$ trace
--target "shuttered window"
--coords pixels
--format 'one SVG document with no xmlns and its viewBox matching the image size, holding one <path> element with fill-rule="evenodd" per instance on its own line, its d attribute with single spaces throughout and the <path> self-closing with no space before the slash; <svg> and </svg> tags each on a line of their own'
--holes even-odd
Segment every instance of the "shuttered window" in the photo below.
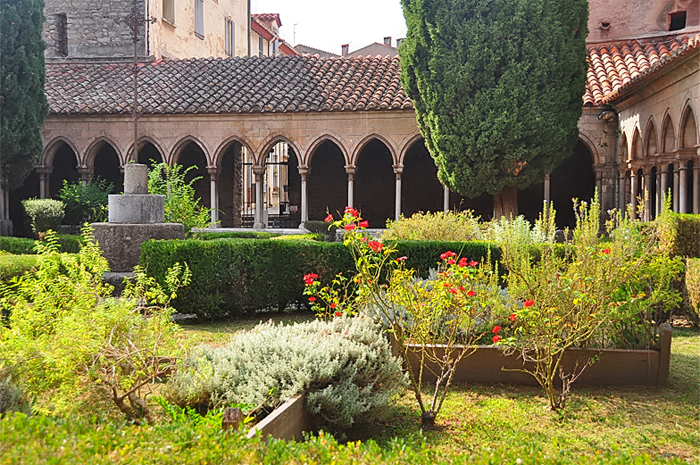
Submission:
<svg viewBox="0 0 700 465">
<path fill-rule="evenodd" d="M 203 0 L 194 0 L 195 4 L 195 35 L 200 38 L 204 38 L 203 2 Z"/>
<path fill-rule="evenodd" d="M 235 56 L 235 23 L 229 18 L 225 18 L 225 51 L 226 55 L 231 56 Z"/>
<path fill-rule="evenodd" d="M 162 16 L 164 20 L 173 25 L 175 25 L 175 21 L 174 2 L 176 0 L 162 0 L 162 8 L 163 12 Z"/>
</svg>

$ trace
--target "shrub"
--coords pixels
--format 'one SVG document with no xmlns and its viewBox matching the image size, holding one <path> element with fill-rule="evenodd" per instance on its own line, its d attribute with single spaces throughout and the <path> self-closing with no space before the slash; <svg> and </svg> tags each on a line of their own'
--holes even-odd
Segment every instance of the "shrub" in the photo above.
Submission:
<svg viewBox="0 0 700 465">
<path fill-rule="evenodd" d="M 304 228 L 308 230 L 311 233 L 316 234 L 320 234 L 324 236 L 324 240 L 328 242 L 334 242 L 336 234 L 337 227 L 334 226 L 324 221 L 311 220 L 304 222 Z"/>
<path fill-rule="evenodd" d="M 660 246 L 661 250 L 673 256 L 700 258 L 700 223 L 700 215 L 674 213 L 667 210 L 665 210 L 656 221 L 658 231 Z"/>
<path fill-rule="evenodd" d="M 0 237 L 0 250 L 16 255 L 31 254 L 36 254 L 36 241 L 28 238 L 12 237 L 2 236 L 4 237 Z M 83 243 L 81 236 L 71 235 L 56 235 L 60 251 L 67 253 L 78 253 Z"/>
<path fill-rule="evenodd" d="M 192 284 L 180 292 L 172 305 L 204 318 L 222 317 L 264 309 L 284 310 L 294 304 L 299 308 L 304 305 L 302 276 L 312 268 L 325 279 L 331 279 L 336 273 L 353 269 L 352 259 L 346 248 L 341 244 L 302 240 L 256 240 L 222 239 L 220 240 L 148 241 L 142 245 L 141 265 L 159 282 L 163 283 L 167 269 L 176 263 L 187 263 L 192 273 Z"/>
<path fill-rule="evenodd" d="M 86 223 L 103 222 L 107 221 L 108 213 L 108 196 L 111 192 L 114 185 L 103 179 L 92 177 L 84 184 L 80 181 L 73 183 L 69 183 L 64 179 L 62 188 L 58 191 L 58 198 L 64 202 L 66 212 L 65 219 L 65 223 L 71 225 L 82 225 Z"/>
<path fill-rule="evenodd" d="M 481 232 L 479 226 L 479 217 L 474 217 L 471 209 L 460 212 L 438 212 L 416 213 L 409 218 L 402 217 L 396 221 L 387 221 L 387 229 L 383 237 L 387 239 L 406 240 L 456 241 L 461 242 L 477 240 L 481 238 Z"/>
<path fill-rule="evenodd" d="M 494 243 L 484 242 L 462 242 L 440 241 L 397 241 L 391 245 L 397 250 L 397 256 L 406 256 L 405 267 L 415 270 L 419 277 L 427 278 L 431 269 L 437 269 L 440 259 L 440 255 L 447 250 L 455 251 L 460 257 L 466 257 L 470 260 L 481 262 L 487 258 L 490 253 L 491 258 L 494 262 L 499 260 L 500 254 L 500 249 L 498 245 Z"/>
<path fill-rule="evenodd" d="M 0 370 L 0 420 L 4 417 L 7 412 L 12 411 L 22 412 L 27 411 L 27 404 L 23 401 L 21 389 L 14 383 L 11 374 L 6 370 Z"/>
<path fill-rule="evenodd" d="M 203 240 L 230 239 L 232 238 L 237 239 L 270 239 L 274 237 L 280 236 L 280 233 L 261 232 L 253 231 L 240 231 L 236 232 L 200 232 L 196 233 L 196 237 Z"/>
<path fill-rule="evenodd" d="M 169 383 L 167 399 L 180 406 L 201 406 L 220 407 L 233 404 L 268 405 L 272 407 L 300 393 L 308 391 L 307 400 L 310 412 L 319 416 L 325 426 L 335 431 L 346 429 L 359 420 L 371 421 L 387 403 L 390 397 L 406 384 L 399 360 L 392 356 L 390 346 L 380 333 L 379 328 L 368 318 L 339 318 L 329 322 L 315 321 L 291 326 L 264 324 L 249 332 L 236 334 L 229 343 L 222 347 L 201 346 L 195 349 Z"/>
<path fill-rule="evenodd" d="M 49 230 L 57 231 L 65 214 L 65 206 L 63 202 L 57 200 L 32 198 L 34 199 L 26 199 L 21 202 L 29 219 L 32 230 L 35 234 L 43 233 Z"/>
<path fill-rule="evenodd" d="M 694 311 L 694 318 L 697 320 L 700 315 L 700 258 L 687 258 L 686 263 L 685 284 L 687 291 L 689 307 Z"/>
<path fill-rule="evenodd" d="M 0 282 L 9 282 L 12 278 L 21 276 L 28 272 L 33 270 L 37 267 L 38 261 L 38 257 L 35 255 L 0 255 Z"/>
</svg>

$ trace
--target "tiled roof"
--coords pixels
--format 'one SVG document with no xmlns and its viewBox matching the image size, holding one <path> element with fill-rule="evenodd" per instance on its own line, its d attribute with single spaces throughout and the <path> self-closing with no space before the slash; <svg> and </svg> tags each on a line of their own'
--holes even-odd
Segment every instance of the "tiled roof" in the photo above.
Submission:
<svg viewBox="0 0 700 465">
<path fill-rule="evenodd" d="M 639 82 L 694 49 L 700 47 L 700 33 L 691 37 L 658 37 L 650 39 L 632 40 L 601 44 L 588 44 L 588 61 L 587 88 L 584 97 L 584 104 L 589 106 L 610 103 L 632 89 Z"/>
<path fill-rule="evenodd" d="M 139 76 L 139 110 L 145 114 L 234 113 L 377 110 L 412 109 L 413 105 L 404 92 L 399 80 L 399 57 L 338 58 L 324 59 L 311 56 L 289 57 L 257 58 L 162 60 L 141 64 Z M 56 63 L 47 65 L 46 89 L 51 114 L 130 114 L 133 94 L 132 65 L 127 63 Z"/>
<path fill-rule="evenodd" d="M 260 13 L 256 14 L 251 14 L 251 18 L 259 20 L 265 23 L 272 23 L 273 21 L 277 22 L 277 27 L 281 27 L 282 24 L 278 13 Z"/>
</svg>

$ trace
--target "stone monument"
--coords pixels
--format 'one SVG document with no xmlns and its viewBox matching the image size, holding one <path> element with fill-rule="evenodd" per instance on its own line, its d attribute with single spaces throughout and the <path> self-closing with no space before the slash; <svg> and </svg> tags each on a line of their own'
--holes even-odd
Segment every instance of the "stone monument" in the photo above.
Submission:
<svg viewBox="0 0 700 465">
<path fill-rule="evenodd" d="M 151 239 L 185 239 L 185 231 L 182 223 L 164 223 L 164 195 L 148 195 L 148 165 L 131 163 L 124 166 L 124 194 L 108 196 L 109 211 L 107 223 L 93 223 L 94 236 L 110 266 L 112 273 L 104 278 L 113 284 L 127 276 L 140 261 L 142 243 Z"/>
</svg>

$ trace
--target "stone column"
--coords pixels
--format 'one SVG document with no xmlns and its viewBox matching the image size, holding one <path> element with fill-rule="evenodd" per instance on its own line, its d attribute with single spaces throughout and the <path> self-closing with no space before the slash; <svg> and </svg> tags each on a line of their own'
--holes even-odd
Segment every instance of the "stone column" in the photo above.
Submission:
<svg viewBox="0 0 700 465">
<path fill-rule="evenodd" d="M 680 176 L 680 172 L 678 167 L 674 163 L 673 178 L 673 189 L 672 194 L 673 212 L 679 212 L 679 198 Z"/>
<path fill-rule="evenodd" d="M 688 170 L 684 163 L 681 163 L 679 169 L 679 188 L 678 192 L 679 202 L 679 213 L 687 213 L 687 172 Z"/>
<path fill-rule="evenodd" d="M 656 217 L 658 217 L 662 209 L 663 203 L 663 192 L 661 188 L 662 180 L 661 182 L 662 176 L 662 171 L 658 171 L 658 167 L 657 166 L 656 181 L 656 200 L 655 198 L 656 206 Z"/>
<path fill-rule="evenodd" d="M 625 177 L 623 172 L 619 172 L 617 178 L 617 207 L 619 211 L 624 212 L 625 208 L 625 194 L 626 190 L 625 185 Z"/>
<path fill-rule="evenodd" d="M 263 229 L 267 226 L 263 222 L 263 206 L 265 202 L 263 198 L 263 186 L 265 170 L 265 166 L 255 166 L 252 168 L 255 178 L 255 204 L 254 229 Z"/>
<path fill-rule="evenodd" d="M 636 219 L 637 215 L 637 202 L 638 182 L 638 178 L 637 174 L 633 171 L 631 171 L 630 182 L 630 186 L 631 202 L 632 210 L 631 217 Z"/>
<path fill-rule="evenodd" d="M 81 184 L 86 185 L 92 175 L 93 175 L 94 171 L 94 167 L 90 167 L 83 165 L 77 166 L 77 170 L 79 174 L 81 179 Z"/>
<path fill-rule="evenodd" d="M 665 201 L 668 195 L 668 175 L 667 171 L 663 170 L 660 173 L 661 184 L 660 188 L 661 192 L 661 201 L 662 207 L 663 209 L 663 204 Z M 661 212 L 661 209 L 658 211 Z"/>
<path fill-rule="evenodd" d="M 347 206 L 354 207 L 354 176 L 356 173 L 356 167 L 353 165 L 346 165 L 345 167 L 348 178 L 347 183 Z"/>
<path fill-rule="evenodd" d="M 545 214 L 548 215 L 549 211 L 550 203 L 551 199 L 550 194 L 550 175 L 548 172 L 546 175 L 545 173 L 544 184 L 544 202 Z"/>
<path fill-rule="evenodd" d="M 53 167 L 37 167 L 36 170 L 39 175 L 39 197 L 43 199 L 49 197 L 49 183 L 50 175 L 53 170 Z"/>
<path fill-rule="evenodd" d="M 211 221 L 210 228 L 216 228 L 220 225 L 218 223 L 219 219 L 218 217 L 219 209 L 219 199 L 217 183 L 218 168 L 214 167 L 206 167 L 210 177 L 210 195 L 211 217 Z"/>
<path fill-rule="evenodd" d="M 300 175 L 301 179 L 301 223 L 308 221 L 308 211 L 307 188 L 307 180 L 309 169 L 307 166 L 298 166 L 298 171 Z"/>
<path fill-rule="evenodd" d="M 397 165 L 393 165 L 396 180 L 395 195 L 395 220 L 398 221 L 401 216 L 401 204 L 402 188 L 401 179 L 403 167 L 402 163 Z"/>
<path fill-rule="evenodd" d="M 448 213 L 450 209 L 449 206 L 449 198 L 450 192 L 448 187 L 447 186 L 443 186 L 443 211 L 444 213 Z"/>
<path fill-rule="evenodd" d="M 693 214 L 700 214 L 700 166 L 694 166 L 692 171 L 693 173 Z"/>
<path fill-rule="evenodd" d="M 651 184 L 652 174 L 648 169 L 644 176 L 643 186 L 644 200 L 644 209 L 645 207 L 644 216 L 644 221 L 651 221 L 652 202 L 651 195 Z"/>
</svg>

